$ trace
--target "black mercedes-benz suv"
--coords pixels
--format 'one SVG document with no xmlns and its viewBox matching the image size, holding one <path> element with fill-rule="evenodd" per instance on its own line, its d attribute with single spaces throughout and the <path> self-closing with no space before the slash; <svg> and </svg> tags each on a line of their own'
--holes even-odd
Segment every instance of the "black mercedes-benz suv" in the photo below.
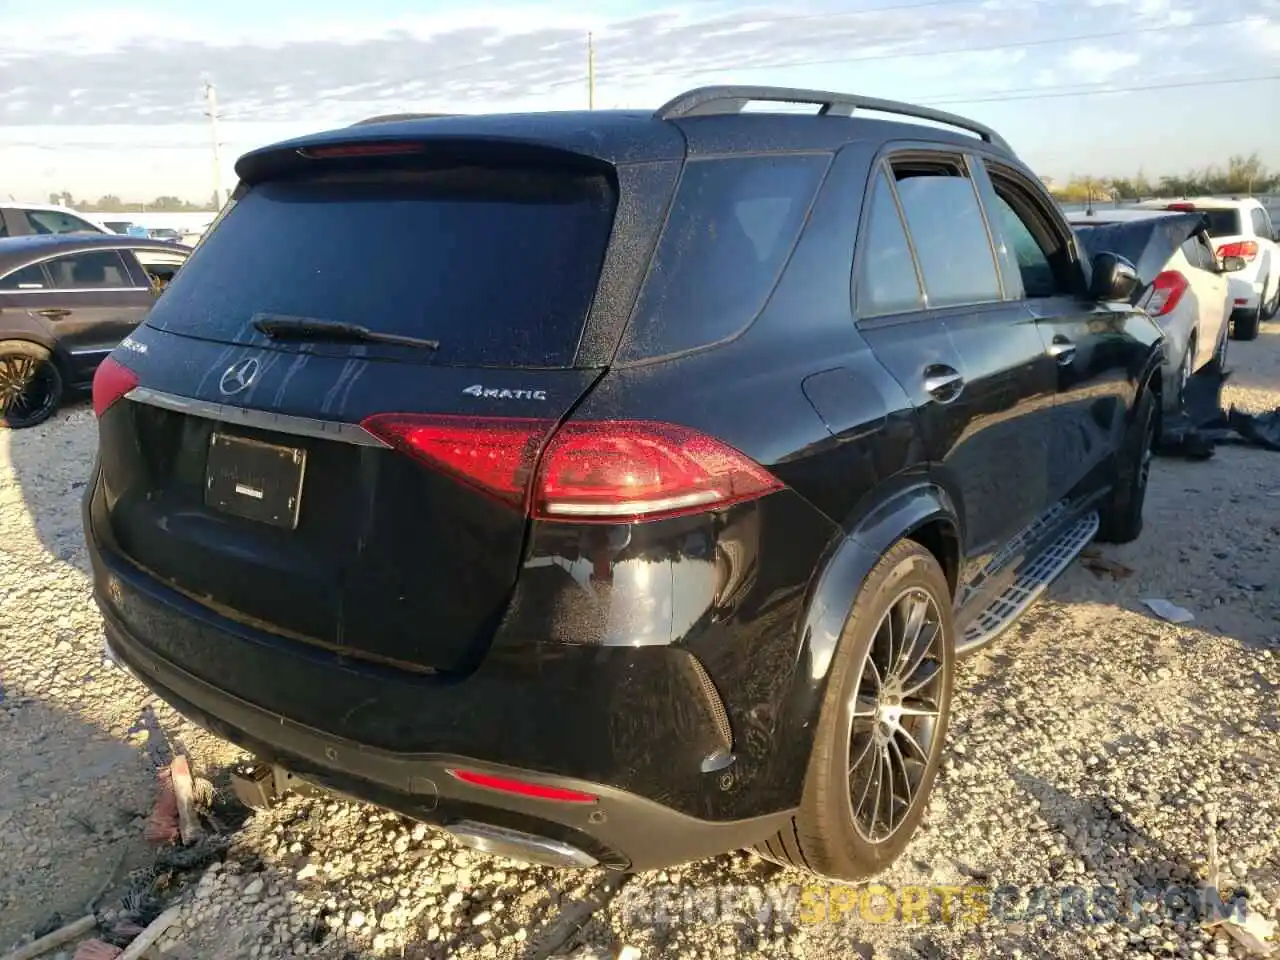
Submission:
<svg viewBox="0 0 1280 960">
<path fill-rule="evenodd" d="M 648 869 L 744 847 L 828 877 L 859 878 L 887 866 L 920 823 L 944 746 L 955 661 L 1005 629 L 1094 536 L 1123 542 L 1139 535 L 1160 381 L 1160 331 L 1132 302 L 1138 280 L 1131 264 L 1104 252 L 1083 263 L 1071 230 L 1039 181 L 996 133 L 972 121 L 908 105 L 816 91 L 719 87 L 692 90 L 653 112 L 436 117 L 363 124 L 276 144 L 241 157 L 235 194 L 143 324 L 102 367 L 93 386 L 101 449 L 83 509 L 109 654 L 184 714 L 283 772 L 441 826 L 471 846 L 542 863 Z M 782 102 L 813 105 L 812 115 L 744 106 Z"/>
</svg>

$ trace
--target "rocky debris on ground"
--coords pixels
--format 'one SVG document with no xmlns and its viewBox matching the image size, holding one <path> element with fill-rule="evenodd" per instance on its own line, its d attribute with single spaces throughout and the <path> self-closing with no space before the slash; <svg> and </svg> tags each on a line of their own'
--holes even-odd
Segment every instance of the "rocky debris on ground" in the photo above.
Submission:
<svg viewBox="0 0 1280 960">
<path fill-rule="evenodd" d="M 1229 446 L 1205 462 L 1158 461 L 1153 468 L 1144 535 L 1134 545 L 1097 547 L 1106 577 L 1075 565 L 1017 627 L 959 668 L 949 750 L 924 830 L 877 883 L 906 889 L 1006 891 L 1002 908 L 982 913 L 959 896 L 944 923 L 934 896 L 930 921 L 880 923 L 874 902 L 740 853 L 635 877 L 586 916 L 605 876 L 599 871 L 564 873 L 480 856 L 423 826 L 372 808 L 329 798 L 294 796 L 253 815 L 222 810 L 229 842 L 208 865 L 185 872 L 159 895 L 179 913 L 159 944 L 168 958 L 523 958 L 540 955 L 542 934 L 568 914 L 573 931 L 551 956 L 677 958 L 783 957 L 1004 958 L 1016 957 L 1205 958 L 1251 956 L 1227 925 L 1159 905 L 1151 890 L 1203 896 L 1210 871 L 1204 819 L 1212 806 L 1221 896 L 1265 921 L 1280 919 L 1280 556 L 1280 460 L 1271 452 Z M 0 434 L 0 813 L 0 952 L 43 927 L 55 913 L 73 920 L 106 881 L 105 903 L 119 904 L 156 857 L 142 837 L 160 768 L 180 752 L 224 795 L 226 771 L 242 756 L 188 723 L 101 657 L 101 622 L 91 602 L 78 505 L 93 456 L 93 416 L 81 408 L 33 430 Z M 1228 402 L 1262 412 L 1280 404 L 1280 337 L 1268 331 L 1253 344 L 1233 344 Z M 1165 623 L 1142 604 L 1162 597 L 1195 615 L 1187 624 Z M 1064 913 L 1061 891 L 1083 890 L 1089 910 Z M 1138 907 L 1122 916 L 1107 913 L 1100 889 Z"/>
</svg>

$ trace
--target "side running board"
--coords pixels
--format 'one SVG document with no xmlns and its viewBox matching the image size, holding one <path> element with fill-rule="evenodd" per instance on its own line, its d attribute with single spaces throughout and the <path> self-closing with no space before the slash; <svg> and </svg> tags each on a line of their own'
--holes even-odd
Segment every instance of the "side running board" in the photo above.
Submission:
<svg viewBox="0 0 1280 960">
<path fill-rule="evenodd" d="M 957 646 L 956 653 L 961 656 L 971 653 L 991 642 L 1014 622 L 1070 564 L 1093 538 L 1099 527 L 1099 517 L 1095 511 L 1082 517 L 1064 530 L 1060 536 L 1020 569 L 1014 582 L 967 626 Z"/>
</svg>

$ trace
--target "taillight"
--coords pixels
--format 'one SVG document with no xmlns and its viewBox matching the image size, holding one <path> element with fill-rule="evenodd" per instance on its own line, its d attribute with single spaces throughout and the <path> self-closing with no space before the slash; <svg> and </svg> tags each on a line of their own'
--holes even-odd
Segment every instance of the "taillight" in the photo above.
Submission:
<svg viewBox="0 0 1280 960">
<path fill-rule="evenodd" d="M 459 781 L 473 786 L 516 795 L 559 802 L 593 804 L 599 801 L 597 796 L 583 792 L 467 770 L 448 769 L 447 773 Z"/>
<path fill-rule="evenodd" d="M 515 507 L 523 509 L 538 452 L 555 422 L 547 420 L 404 414 L 379 414 L 367 419 L 361 424 L 366 430 L 404 452 L 468 485 Z"/>
<path fill-rule="evenodd" d="M 365 429 L 411 456 L 538 519 L 586 522 L 636 522 L 719 509 L 779 490 L 783 485 L 766 470 L 730 446 L 687 427 L 658 422 L 622 420 L 566 423 L 558 429 L 547 420 L 382 414 L 363 421 Z"/>
<path fill-rule="evenodd" d="M 1154 280 L 1143 305 L 1148 313 L 1154 317 L 1167 315 L 1173 311 L 1190 285 L 1185 276 L 1176 271 L 1167 271 L 1158 275 Z"/>
<path fill-rule="evenodd" d="M 1196 209 L 1194 204 L 1189 202 L 1177 202 L 1173 203 L 1167 204 L 1166 209 L 1172 211 L 1193 211 Z"/>
<path fill-rule="evenodd" d="M 137 374 L 109 356 L 100 363 L 95 373 L 92 384 L 92 403 L 96 418 L 101 418 L 106 410 L 136 387 L 140 381 Z"/>
<path fill-rule="evenodd" d="M 687 427 L 644 421 L 569 422 L 553 435 L 541 457 L 533 491 L 531 514 L 539 518 L 632 521 L 717 509 L 765 495 L 782 486 L 770 473 L 734 449 Z"/>
<path fill-rule="evenodd" d="M 1219 258 L 1234 257 L 1239 257 L 1248 262 L 1254 261 L 1258 254 L 1258 244 L 1254 241 L 1241 241 L 1225 244 L 1219 247 L 1217 251 Z"/>
</svg>

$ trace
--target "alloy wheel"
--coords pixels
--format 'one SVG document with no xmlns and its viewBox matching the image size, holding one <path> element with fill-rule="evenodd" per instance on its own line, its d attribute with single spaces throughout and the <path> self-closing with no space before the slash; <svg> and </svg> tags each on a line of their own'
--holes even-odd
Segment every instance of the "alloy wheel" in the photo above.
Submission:
<svg viewBox="0 0 1280 960">
<path fill-rule="evenodd" d="M 40 422 L 50 414 L 58 401 L 58 377 L 48 361 L 18 354 L 0 355 L 0 419 L 12 427 L 20 427 Z"/>
<path fill-rule="evenodd" d="M 932 595 L 920 588 L 912 586 L 893 600 L 877 627 L 867 651 L 851 711 L 848 778 L 850 802 L 855 829 L 866 842 L 882 843 L 895 833 L 920 799 L 920 785 L 925 771 L 940 745 L 937 741 L 943 694 L 945 650 L 941 616 Z"/>
</svg>

